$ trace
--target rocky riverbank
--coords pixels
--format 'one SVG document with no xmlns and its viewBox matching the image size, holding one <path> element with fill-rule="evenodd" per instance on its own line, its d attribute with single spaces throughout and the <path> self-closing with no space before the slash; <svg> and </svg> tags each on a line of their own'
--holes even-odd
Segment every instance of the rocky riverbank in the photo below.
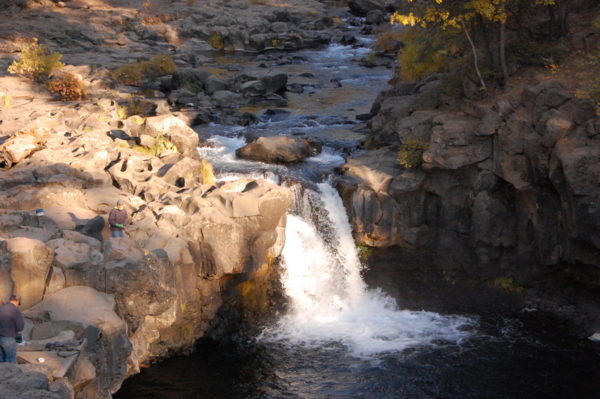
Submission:
<svg viewBox="0 0 600 399">
<path fill-rule="evenodd" d="M 578 335 L 591 336 L 600 326 L 597 297 L 600 286 L 600 213 L 598 208 L 600 180 L 597 164 L 600 159 L 600 119 L 592 102 L 577 98 L 567 85 L 542 71 L 530 72 L 515 78 L 510 88 L 485 99 L 457 99 L 444 94 L 443 75 L 434 75 L 418 83 L 402 83 L 381 94 L 373 107 L 369 124 L 371 133 L 366 145 L 369 151 L 348 160 L 338 186 L 343 195 L 358 240 L 378 252 L 392 251 L 399 269 L 438 273 L 449 282 L 471 281 L 526 295 L 529 308 L 550 310 L 576 322 Z M 420 166 L 403 168 L 398 159 L 400 144 L 412 141 L 420 144 L 414 147 Z"/>
<path fill-rule="evenodd" d="M 78 396 L 107 397 L 119 387 L 123 379 L 151 360 L 188 347 L 207 329 L 220 305 L 225 276 L 244 275 L 241 281 L 250 280 L 271 266 L 282 248 L 286 209 L 291 204 L 291 194 L 287 190 L 263 181 L 241 180 L 221 185 L 204 184 L 201 161 L 176 152 L 157 158 L 120 145 L 105 133 L 66 131 L 58 128 L 47 134 L 44 147 L 13 168 L 2 172 L 2 220 L 3 297 L 13 289 L 23 295 L 23 307 L 30 323 L 24 338 L 29 341 L 52 338 L 61 331 L 73 331 L 70 337 L 87 341 L 68 378 Z M 126 238 L 111 238 L 105 218 L 118 198 L 125 200 L 131 219 Z M 190 151 L 197 145 L 197 134 L 173 116 L 146 119 L 145 127 L 170 125 L 169 136 L 178 131 L 193 142 Z M 42 208 L 45 216 L 32 216 L 32 210 Z"/>
<path fill-rule="evenodd" d="M 216 184 L 210 165 L 198 158 L 199 137 L 189 126 L 211 121 L 245 124 L 257 120 L 254 115 L 236 110 L 247 104 L 285 104 L 284 91 L 300 92 L 315 79 L 272 72 L 278 64 L 294 62 L 290 57 L 262 55 L 265 72 L 251 76 L 238 69 L 216 75 L 231 68 L 209 57 L 221 51 L 256 54 L 273 50 L 294 50 L 325 44 L 337 33 L 335 21 L 320 1 L 298 2 L 283 6 L 276 2 L 145 2 L 102 2 L 77 0 L 66 2 L 1 2 L 3 17 L 0 23 L 0 70 L 4 70 L 34 40 L 61 54 L 66 66 L 60 70 L 74 75 L 85 87 L 85 100 L 60 103 L 44 87 L 22 77 L 0 76 L 2 104 L 1 143 L 9 143 L 15 134 L 36 139 L 23 156 L 8 151 L 0 173 L 0 260 L 0 293 L 3 298 L 13 292 L 21 293 L 27 322 L 24 352 L 44 349 L 36 359 L 47 356 L 46 364 L 0 367 L 3 376 L 0 389 L 10 397 L 85 398 L 108 398 L 118 390 L 123 380 L 154 360 L 187 349 L 216 322 L 216 313 L 225 306 L 255 313 L 265 308 L 274 263 L 284 244 L 285 213 L 293 198 L 290 191 L 265 181 L 246 179 Z M 176 64 L 173 73 L 136 82 L 119 82 L 111 71 L 157 54 L 166 54 Z M 131 218 L 124 238 L 111 238 L 105 217 L 117 200 L 122 199 Z M 76 359 L 65 376 L 50 365 L 50 342 L 78 347 Z M 43 209 L 43 215 L 35 215 L 35 209 Z"/>
</svg>

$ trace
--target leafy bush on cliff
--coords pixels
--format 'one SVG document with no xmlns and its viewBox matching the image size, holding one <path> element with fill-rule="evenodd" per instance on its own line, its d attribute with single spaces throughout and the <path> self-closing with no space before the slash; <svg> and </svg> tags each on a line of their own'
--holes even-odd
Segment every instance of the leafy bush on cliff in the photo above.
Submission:
<svg viewBox="0 0 600 399">
<path fill-rule="evenodd" d="M 398 53 L 399 68 L 399 72 L 401 80 L 410 81 L 418 80 L 432 74 L 449 70 L 462 60 L 463 52 L 461 48 L 462 44 L 458 36 L 448 31 L 439 31 L 432 29 L 428 31 L 417 29 L 408 29 L 400 35 L 400 39 L 404 46 Z"/>
<path fill-rule="evenodd" d="M 126 64 L 113 71 L 112 76 L 118 83 L 134 86 L 141 86 L 143 79 L 149 78 L 153 78 L 166 75 L 175 72 L 176 68 L 175 64 L 171 56 L 162 54 L 158 54 L 149 60 Z"/>
<path fill-rule="evenodd" d="M 8 73 L 19 75 L 33 80 L 38 82 L 46 80 L 50 74 L 54 71 L 64 67 L 64 64 L 60 61 L 63 55 L 57 52 L 52 53 L 44 46 L 37 43 L 32 43 L 23 48 L 20 58 L 12 63 L 8 68 Z"/>
<path fill-rule="evenodd" d="M 422 165 L 422 156 L 424 151 L 428 148 L 428 144 L 422 140 L 415 138 L 409 138 L 403 142 L 400 148 L 398 155 L 398 160 L 401 165 L 406 168 L 416 168 Z"/>
<path fill-rule="evenodd" d="M 364 244 L 360 243 L 356 243 L 356 246 L 358 254 L 359 259 L 363 262 L 365 262 L 372 256 L 374 252 L 374 248 Z"/>
<path fill-rule="evenodd" d="M 48 82 L 47 87 L 50 92 L 59 96 L 62 101 L 73 101 L 82 100 L 85 96 L 83 83 L 74 75 L 70 73 L 65 73 L 55 78 Z"/>
<path fill-rule="evenodd" d="M 596 30 L 600 30 L 600 16 L 599 16 L 595 18 L 592 24 L 593 26 Z"/>
<path fill-rule="evenodd" d="M 512 278 L 508 277 L 496 277 L 491 283 L 492 287 L 507 292 L 513 293 L 519 295 L 523 293 L 524 289 L 519 283 Z"/>
</svg>

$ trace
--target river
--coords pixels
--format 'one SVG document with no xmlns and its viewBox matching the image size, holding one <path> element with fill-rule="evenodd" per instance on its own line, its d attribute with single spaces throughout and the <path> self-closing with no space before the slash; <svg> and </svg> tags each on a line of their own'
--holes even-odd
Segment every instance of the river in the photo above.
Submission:
<svg viewBox="0 0 600 399">
<path fill-rule="evenodd" d="M 333 44 L 324 49 L 299 52 L 294 63 L 277 67 L 277 71 L 316 83 L 305 87 L 304 93 L 288 93 L 289 106 L 285 109 L 257 108 L 251 110 L 260 116 L 260 122 L 249 127 L 214 125 L 197 127 L 197 131 L 211 145 L 200 149 L 201 156 L 211 162 L 220 182 L 250 175 L 290 186 L 296 192 L 296 201 L 288 217 L 285 247 L 282 256 L 282 284 L 289 301 L 288 312 L 256 333 L 233 340 L 201 340 L 193 354 L 170 359 L 143 370 L 141 374 L 126 381 L 116 398 L 239 399 L 410 398 L 462 398 L 584 399 L 600 398 L 600 350 L 597 344 L 569 337 L 552 319 L 529 308 L 515 314 L 435 312 L 425 309 L 402 309 L 397 304 L 411 294 L 399 292 L 393 297 L 365 281 L 364 277 L 375 271 L 365 269 L 358 257 L 345 211 L 339 196 L 327 180 L 345 160 L 345 155 L 357 151 L 358 142 L 365 134 L 355 119 L 356 115 L 368 112 L 377 93 L 385 88 L 393 71 L 382 67 L 366 69 L 357 61 L 369 53 L 370 38 L 358 38 L 363 46 L 353 47 Z M 319 138 L 324 144 L 323 153 L 293 167 L 288 167 L 238 160 L 234 150 L 244 145 L 249 137 L 277 134 Z M 257 63 L 245 62 L 245 71 L 259 70 Z M 243 62 L 244 58 L 232 56 L 225 63 Z M 216 69 L 223 61 L 215 60 Z"/>
</svg>

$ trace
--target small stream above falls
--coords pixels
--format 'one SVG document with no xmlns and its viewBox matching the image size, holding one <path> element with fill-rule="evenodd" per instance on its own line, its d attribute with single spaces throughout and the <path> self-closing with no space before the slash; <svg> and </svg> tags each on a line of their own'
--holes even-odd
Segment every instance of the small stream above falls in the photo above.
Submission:
<svg viewBox="0 0 600 399">
<path fill-rule="evenodd" d="M 370 51 L 365 47 L 355 48 L 334 44 L 324 50 L 303 51 L 297 54 L 303 61 L 276 68 L 291 75 L 308 74 L 320 83 L 301 94 L 288 93 L 289 106 L 285 108 L 267 107 L 254 110 L 261 122 L 248 127 L 215 125 L 199 126 L 196 131 L 211 145 L 200 149 L 201 156 L 213 164 L 218 180 L 223 181 L 246 177 L 262 178 L 292 186 L 298 197 L 288 218 L 285 247 L 282 257 L 282 284 L 290 301 L 287 313 L 255 335 L 233 340 L 201 340 L 193 354 L 170 359 L 143 370 L 141 374 L 126 381 L 116 398 L 213 399 L 285 398 L 296 399 L 353 398 L 376 399 L 397 398 L 458 399 L 468 398 L 591 399 L 600 397 L 599 348 L 590 342 L 567 338 L 551 321 L 535 312 L 523 312 L 511 318 L 495 314 L 438 314 L 426 309 L 402 310 L 395 304 L 405 293 L 393 298 L 375 287 L 367 286 L 341 199 L 326 180 L 355 148 L 364 134 L 355 120 L 356 115 L 368 112 L 377 93 L 386 88 L 392 70 L 384 68 L 364 68 L 357 61 Z M 298 165 L 288 167 L 238 160 L 234 153 L 251 137 L 280 134 L 317 138 L 324 143 L 323 152 Z M 250 61 L 243 68 L 259 68 Z M 369 39 L 363 37 L 362 44 L 369 44 Z M 293 182 L 305 183 L 294 187 Z"/>
</svg>

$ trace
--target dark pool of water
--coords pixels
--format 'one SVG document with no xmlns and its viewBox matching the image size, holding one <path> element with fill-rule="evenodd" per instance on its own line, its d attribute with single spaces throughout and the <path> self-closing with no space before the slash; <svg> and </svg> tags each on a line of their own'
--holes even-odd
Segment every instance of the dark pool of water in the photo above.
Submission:
<svg viewBox="0 0 600 399">
<path fill-rule="evenodd" d="M 413 348 L 400 353 L 383 354 L 376 359 L 359 359 L 351 357 L 344 348 L 332 343 L 316 347 L 296 347 L 278 343 L 244 342 L 229 343 L 206 340 L 199 342 L 195 353 L 189 356 L 172 358 L 145 370 L 139 375 L 127 380 L 116 398 L 215 399 L 273 399 L 277 398 L 304 399 L 346 398 L 385 399 L 409 398 L 414 399 L 461 399 L 472 398 L 495 399 L 600 399 L 600 345 L 588 341 L 566 337 L 558 332 L 546 329 L 546 323 L 538 322 L 535 315 L 524 315 L 523 319 L 509 319 L 498 317 L 479 318 L 479 335 L 459 345 L 444 345 Z"/>
</svg>

